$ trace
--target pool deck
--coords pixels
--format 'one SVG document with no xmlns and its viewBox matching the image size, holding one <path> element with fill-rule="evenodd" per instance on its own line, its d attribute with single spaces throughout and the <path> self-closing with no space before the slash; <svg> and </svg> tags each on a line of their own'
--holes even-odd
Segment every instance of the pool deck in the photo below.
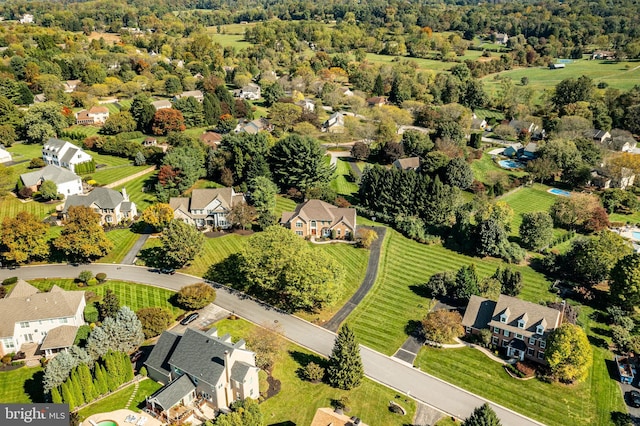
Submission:
<svg viewBox="0 0 640 426">
<path fill-rule="evenodd" d="M 554 195 L 566 197 L 569 197 L 573 194 L 569 191 L 567 191 L 555 188 L 551 188 L 546 191 Z"/>
<path fill-rule="evenodd" d="M 640 243 L 640 239 L 636 238 L 633 234 L 640 232 L 640 228 L 633 226 L 626 226 L 621 228 L 616 228 L 610 229 L 614 232 L 619 234 L 619 235 L 636 243 Z"/>
<path fill-rule="evenodd" d="M 81 426 L 93 426 L 92 422 L 98 424 L 102 421 L 112 421 L 116 422 L 118 426 L 136 425 L 142 416 L 147 419 L 143 426 L 161 426 L 164 424 L 147 414 L 142 412 L 136 412 L 126 409 L 119 410 L 103 413 L 101 413 L 90 416 L 81 423 Z M 129 415 L 133 415 L 137 418 L 134 423 L 125 422 L 125 420 Z"/>
</svg>

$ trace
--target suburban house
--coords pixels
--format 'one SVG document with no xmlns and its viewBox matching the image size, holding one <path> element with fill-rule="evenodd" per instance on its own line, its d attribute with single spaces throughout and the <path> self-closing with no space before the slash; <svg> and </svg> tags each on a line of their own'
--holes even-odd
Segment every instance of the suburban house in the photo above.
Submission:
<svg viewBox="0 0 640 426">
<path fill-rule="evenodd" d="M 107 107 L 101 106 L 94 106 L 87 110 L 82 110 L 76 113 L 76 124 L 81 125 L 85 125 L 104 124 L 109 116 L 109 111 Z"/>
<path fill-rule="evenodd" d="M 350 97 L 354 95 L 354 93 L 347 87 L 340 87 L 338 90 L 343 96 Z"/>
<path fill-rule="evenodd" d="M 158 142 L 157 138 L 153 137 L 146 137 L 142 143 L 143 147 L 157 147 L 163 150 L 161 151 L 165 153 L 168 149 L 168 144 L 164 143 L 158 144 Z"/>
<path fill-rule="evenodd" d="M 181 93 L 181 94 L 176 95 L 175 94 L 174 101 L 183 98 L 194 97 L 198 102 L 202 103 L 204 98 L 204 95 L 202 91 L 198 90 L 194 90 L 192 91 L 186 91 Z"/>
<path fill-rule="evenodd" d="M 410 157 L 398 159 L 393 162 L 393 166 L 400 170 L 418 170 L 420 167 L 420 157 Z"/>
<path fill-rule="evenodd" d="M 517 120 L 513 119 L 509 122 L 509 126 L 513 128 L 516 132 L 518 134 L 524 133 L 528 133 L 532 135 L 538 131 L 539 127 L 534 123 L 530 121 Z"/>
<path fill-rule="evenodd" d="M 330 237 L 336 239 L 345 239 L 355 235 L 356 227 L 356 210 L 353 208 L 340 208 L 320 200 L 314 199 L 301 204 L 297 205 L 294 212 L 283 212 L 281 219 L 280 224 L 296 233 L 296 235 L 304 237 Z"/>
<path fill-rule="evenodd" d="M 12 157 L 10 153 L 6 150 L 4 148 L 0 147 L 0 163 L 5 163 L 10 162 L 12 161 Z"/>
<path fill-rule="evenodd" d="M 304 99 L 295 103 L 295 105 L 300 106 L 304 111 L 313 112 L 315 111 L 315 103 L 311 100 L 307 98 Z"/>
<path fill-rule="evenodd" d="M 492 333 L 492 344 L 506 349 L 507 356 L 522 360 L 527 359 L 544 364 L 544 352 L 549 334 L 561 325 L 562 314 L 559 310 L 501 294 L 497 302 L 474 295 L 470 298 L 462 322 L 467 334 L 478 334 L 483 329 L 489 329 Z"/>
<path fill-rule="evenodd" d="M 482 118 L 472 118 L 471 125 L 471 130 L 485 130 L 488 124 L 486 120 Z"/>
<path fill-rule="evenodd" d="M 322 131 L 325 132 L 336 133 L 340 133 L 344 132 L 344 114 L 340 112 L 335 112 L 323 123 L 322 127 Z"/>
<path fill-rule="evenodd" d="M 635 150 L 637 142 L 633 136 L 630 132 L 618 129 L 612 130 L 610 138 L 603 140 L 603 146 L 608 149 L 613 151 L 624 152 L 631 152 Z"/>
<path fill-rule="evenodd" d="M 46 97 L 44 93 L 42 93 L 34 95 L 34 104 L 37 103 L 47 102 L 46 101 Z"/>
<path fill-rule="evenodd" d="M 603 143 L 609 139 L 611 139 L 611 134 L 607 131 L 596 129 L 592 129 L 585 132 L 585 136 L 590 138 L 594 140 L 594 141 L 602 144 Z"/>
<path fill-rule="evenodd" d="M 260 86 L 254 83 L 249 83 L 237 91 L 237 95 L 240 99 L 255 100 L 260 99 L 261 95 L 261 90 Z"/>
<path fill-rule="evenodd" d="M 213 148 L 217 148 L 217 147 L 220 143 L 222 139 L 222 135 L 220 133 L 209 131 L 207 131 L 200 135 L 199 138 L 204 144 Z"/>
<path fill-rule="evenodd" d="M 20 175 L 20 178 L 23 185 L 30 188 L 34 192 L 38 191 L 44 181 L 50 181 L 56 184 L 58 193 L 68 197 L 73 195 L 82 194 L 83 190 L 82 182 L 79 176 L 69 170 L 53 165 L 48 165 L 43 168 L 38 170 Z"/>
<path fill-rule="evenodd" d="M 234 205 L 245 202 L 244 194 L 235 192 L 232 188 L 217 188 L 213 189 L 194 189 L 191 194 L 191 198 L 183 197 L 171 197 L 169 203 L 174 212 L 174 218 L 199 228 L 205 228 L 203 227 L 228 229 L 233 225 L 227 221 L 227 215 Z"/>
<path fill-rule="evenodd" d="M 562 63 L 550 63 L 548 67 L 550 70 L 559 69 L 564 69 L 566 66 L 566 64 Z"/>
<path fill-rule="evenodd" d="M 19 279 L 14 288 L 4 299 L 0 299 L 0 355 L 19 351 L 28 352 L 32 354 L 39 350 L 44 352 L 46 357 L 51 357 L 73 345 L 78 327 L 85 324 L 83 316 L 86 303 L 83 291 L 64 291 L 55 284 L 49 292 L 42 293 L 36 288 L 25 281 Z"/>
<path fill-rule="evenodd" d="M 495 44 L 504 45 L 506 45 L 508 41 L 509 38 L 507 34 L 503 33 L 495 33 Z"/>
<path fill-rule="evenodd" d="M 591 178 L 589 184 L 602 189 L 617 188 L 624 190 L 634 184 L 635 180 L 635 173 L 629 168 L 622 167 L 618 176 L 606 167 L 602 167 L 591 169 Z"/>
<path fill-rule="evenodd" d="M 74 172 L 77 165 L 93 161 L 92 157 L 86 153 L 79 147 L 69 142 L 54 138 L 49 138 L 48 140 L 43 146 L 42 152 L 45 163 L 54 165 L 66 168 Z"/>
<path fill-rule="evenodd" d="M 521 160 L 525 160 L 525 161 L 534 159 L 537 157 L 538 145 L 537 143 L 533 142 L 529 142 L 525 147 L 520 150 L 519 151 L 518 155 Z"/>
<path fill-rule="evenodd" d="M 247 350 L 244 339 L 232 344 L 230 335 L 219 337 L 215 328 L 205 332 L 188 327 L 182 336 L 169 331 L 163 332 L 150 354 L 145 364 L 150 378 L 164 384 L 163 388 L 147 398 L 146 407 L 158 415 L 160 420 L 170 423 L 186 421 L 192 414 L 204 412 L 206 408 L 216 411 L 225 410 L 236 400 L 259 397 L 258 367 L 255 362 L 255 353 Z"/>
<path fill-rule="evenodd" d="M 519 153 L 521 153 L 524 147 L 521 143 L 517 143 L 510 145 L 504 149 L 502 155 L 512 158 L 516 157 Z"/>
<path fill-rule="evenodd" d="M 375 96 L 377 97 L 372 97 L 367 99 L 366 101 L 369 107 L 377 107 L 382 106 L 387 104 L 387 98 L 383 96 Z"/>
<path fill-rule="evenodd" d="M 22 24 L 26 24 L 33 23 L 34 21 L 34 16 L 31 14 L 24 14 L 19 20 L 20 23 Z"/>
<path fill-rule="evenodd" d="M 77 80 L 68 80 L 63 83 L 63 89 L 65 93 L 70 93 L 74 92 L 81 83 L 81 80 L 75 79 Z"/>
<path fill-rule="evenodd" d="M 172 105 L 171 101 L 164 99 L 165 100 L 160 100 L 152 102 L 151 101 L 151 105 L 155 108 L 156 111 L 163 109 L 167 109 L 172 108 L 173 105 Z"/>
<path fill-rule="evenodd" d="M 245 132 L 251 134 L 256 134 L 261 131 L 272 131 L 273 127 L 268 119 L 263 118 L 259 118 L 251 121 L 242 121 L 238 124 L 234 130 L 235 133 L 240 133 Z"/>
<path fill-rule="evenodd" d="M 344 414 L 341 409 L 335 409 L 326 407 L 322 407 L 317 409 L 310 426 L 368 426 L 355 416 L 350 417 Z"/>
<path fill-rule="evenodd" d="M 82 206 L 89 207 L 101 216 L 101 225 L 116 225 L 121 222 L 127 220 L 132 221 L 138 215 L 136 204 L 129 200 L 125 187 L 121 193 L 109 188 L 99 187 L 94 189 L 86 195 L 74 195 L 67 198 L 62 211 L 62 216 L 66 217 L 68 211 L 71 206 Z"/>
<path fill-rule="evenodd" d="M 591 56 L 591 60 L 612 60 L 616 59 L 616 54 L 614 51 L 610 51 L 598 50 L 599 51 L 594 51 Z"/>
</svg>

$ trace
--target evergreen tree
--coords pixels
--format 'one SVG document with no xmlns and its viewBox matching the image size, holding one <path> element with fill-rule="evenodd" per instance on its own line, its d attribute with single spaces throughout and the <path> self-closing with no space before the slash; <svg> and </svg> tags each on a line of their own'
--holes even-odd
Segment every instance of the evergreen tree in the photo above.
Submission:
<svg viewBox="0 0 640 426">
<path fill-rule="evenodd" d="M 364 371 L 360 353 L 359 345 L 353 331 L 349 328 L 348 324 L 344 324 L 341 328 L 336 338 L 332 354 L 329 360 L 328 374 L 329 384 L 334 387 L 346 390 L 349 390 L 359 386 L 364 376 Z"/>
<path fill-rule="evenodd" d="M 130 352 L 141 344 L 144 340 L 144 334 L 142 329 L 142 325 L 135 313 L 127 306 L 121 307 L 116 316 L 116 321 L 122 337 L 120 347 L 115 349 L 125 352 Z"/>
<path fill-rule="evenodd" d="M 375 80 L 374 86 L 373 88 L 373 92 L 372 92 L 374 96 L 383 96 L 384 94 L 384 85 L 383 80 L 381 74 L 378 74 Z"/>
<path fill-rule="evenodd" d="M 480 294 L 479 288 L 478 286 L 479 280 L 474 263 L 470 265 L 461 267 L 456 274 L 455 284 L 455 288 L 453 296 L 456 299 L 468 301 L 472 295 L 476 295 Z"/>
<path fill-rule="evenodd" d="M 63 402 L 62 399 L 60 392 L 58 388 L 59 387 L 54 387 L 51 391 L 51 398 L 53 403 L 55 404 L 59 404 Z"/>
<path fill-rule="evenodd" d="M 108 351 L 103 357 L 105 365 L 106 374 L 109 391 L 113 392 L 117 389 L 120 384 L 118 372 L 118 364 L 115 358 L 113 351 Z"/>
<path fill-rule="evenodd" d="M 78 405 L 83 405 L 86 401 L 84 398 L 82 386 L 80 380 L 78 373 L 77 366 L 72 372 L 68 380 L 70 384 L 74 399 Z"/>
<path fill-rule="evenodd" d="M 482 407 L 477 407 L 470 416 L 463 422 L 463 426 L 501 426 L 500 420 L 498 418 L 496 414 L 490 406 L 486 403 L 481 406 Z"/>
<path fill-rule="evenodd" d="M 80 364 L 77 368 L 79 378 L 81 387 L 84 397 L 85 401 L 89 402 L 94 400 L 97 395 L 94 385 L 92 376 L 88 366 L 84 364 Z"/>
<path fill-rule="evenodd" d="M 110 339 L 109 337 L 102 327 L 96 327 L 92 330 L 87 342 L 87 351 L 91 357 L 95 360 L 105 355 L 109 349 L 110 345 Z"/>
<path fill-rule="evenodd" d="M 220 102 L 216 96 L 212 94 L 207 93 L 204 98 L 203 103 L 203 112 L 205 121 L 207 125 L 213 126 L 217 125 L 219 120 L 222 113 Z"/>
<path fill-rule="evenodd" d="M 54 388 L 59 386 L 68 379 L 70 371 L 76 366 L 78 361 L 68 352 L 63 352 L 59 354 L 48 363 L 45 369 L 43 380 L 43 387 L 45 392 L 47 392 Z"/>
<path fill-rule="evenodd" d="M 62 396 L 62 400 L 69 405 L 70 410 L 72 410 L 77 406 L 72 394 L 69 383 L 68 385 L 68 382 L 64 382 L 61 386 Z"/>
<path fill-rule="evenodd" d="M 101 321 L 108 317 L 114 317 L 118 312 L 120 308 L 119 298 L 111 289 L 107 289 L 103 298 L 102 302 L 99 302 L 98 309 L 100 316 Z"/>
<path fill-rule="evenodd" d="M 96 363 L 94 370 L 94 374 L 95 378 L 94 382 L 94 386 L 98 395 L 102 395 L 106 394 L 109 390 L 105 373 L 103 365 Z"/>
</svg>

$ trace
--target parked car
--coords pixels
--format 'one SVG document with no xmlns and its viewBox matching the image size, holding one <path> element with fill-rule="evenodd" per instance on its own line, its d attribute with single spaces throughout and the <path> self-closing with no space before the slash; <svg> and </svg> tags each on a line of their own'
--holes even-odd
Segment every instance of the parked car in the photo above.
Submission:
<svg viewBox="0 0 640 426">
<path fill-rule="evenodd" d="M 180 321 L 180 324 L 183 325 L 187 325 L 194 321 L 199 317 L 199 313 L 195 312 L 188 315 Z"/>
<path fill-rule="evenodd" d="M 175 274 L 175 269 L 169 268 L 163 268 L 158 271 L 163 274 L 168 274 L 172 275 Z"/>
<path fill-rule="evenodd" d="M 635 390 L 633 390 L 628 393 L 628 404 L 633 407 L 638 408 L 640 408 L 640 392 Z"/>
<path fill-rule="evenodd" d="M 132 354 L 130 357 L 131 362 L 134 363 L 138 361 L 144 354 L 144 352 L 140 350 Z"/>
</svg>

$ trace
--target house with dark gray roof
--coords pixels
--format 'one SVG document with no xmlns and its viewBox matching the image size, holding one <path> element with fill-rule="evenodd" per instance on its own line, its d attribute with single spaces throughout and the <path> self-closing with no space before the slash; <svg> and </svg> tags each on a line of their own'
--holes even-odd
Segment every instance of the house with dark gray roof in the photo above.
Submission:
<svg viewBox="0 0 640 426">
<path fill-rule="evenodd" d="M 81 164 L 93 161 L 92 157 L 81 149 L 81 148 L 69 142 L 54 138 L 49 138 L 47 142 L 43 145 L 42 153 L 45 164 L 51 164 L 68 169 L 75 173 L 75 166 Z"/>
<path fill-rule="evenodd" d="M 562 322 L 562 314 L 559 310 L 501 294 L 496 302 L 475 295 L 471 297 L 466 309 L 462 322 L 467 334 L 477 334 L 482 329 L 489 329 L 492 334 L 492 344 L 505 349 L 508 356 L 521 360 L 527 359 L 541 363 L 545 363 L 544 356 L 547 338 Z"/>
<path fill-rule="evenodd" d="M 79 326 L 85 324 L 83 315 L 86 304 L 83 291 L 66 291 L 54 285 L 49 292 L 43 293 L 25 281 L 19 279 L 15 286 L 5 298 L 0 300 L 0 356 L 5 354 L 20 351 L 23 345 L 38 345 L 40 350 L 44 352 L 46 357 L 51 357 L 60 351 L 64 351 L 73 344 Z"/>
<path fill-rule="evenodd" d="M 236 193 L 233 188 L 227 188 L 201 189 L 194 189 L 191 194 L 191 197 L 171 197 L 169 203 L 174 212 L 174 218 L 199 228 L 216 228 L 227 229 L 233 225 L 227 221 L 227 215 L 233 206 L 245 202 L 244 194 L 240 193 Z"/>
<path fill-rule="evenodd" d="M 20 175 L 20 179 L 23 185 L 30 188 L 34 192 L 38 191 L 43 182 L 50 181 L 56 184 L 58 193 L 67 197 L 83 193 L 83 189 L 82 182 L 79 176 L 67 169 L 52 165 L 48 165 L 43 168 L 38 170 Z"/>
<path fill-rule="evenodd" d="M 420 167 L 420 157 L 408 157 L 404 158 L 398 159 L 393 162 L 393 166 L 400 170 L 412 170 L 417 171 Z"/>
<path fill-rule="evenodd" d="M 89 193 L 85 195 L 74 195 L 67 198 L 62 211 L 63 219 L 67 215 L 69 208 L 73 206 L 84 206 L 92 209 L 101 216 L 101 225 L 116 225 L 123 221 L 133 220 L 138 215 L 136 204 L 129 200 L 125 187 L 121 193 L 109 188 L 98 187 L 94 189 Z"/>
<path fill-rule="evenodd" d="M 313 199 L 296 206 L 295 212 L 283 212 L 281 219 L 280 224 L 296 233 L 296 235 L 307 238 L 318 237 L 329 237 L 337 239 L 345 239 L 355 235 L 356 227 L 356 210 L 353 208 L 340 208 L 320 200 Z"/>
<path fill-rule="evenodd" d="M 258 368 L 255 363 L 255 353 L 247 350 L 243 339 L 233 344 L 229 335 L 218 337 L 216 328 L 205 332 L 188 327 L 182 336 L 169 331 L 163 333 L 145 363 L 149 377 L 166 385 L 147 399 L 147 408 L 159 415 L 161 420 L 172 422 L 185 419 L 193 412 L 194 405 L 206 404 L 215 410 L 225 410 L 238 399 L 255 398 L 259 397 Z"/>
</svg>

